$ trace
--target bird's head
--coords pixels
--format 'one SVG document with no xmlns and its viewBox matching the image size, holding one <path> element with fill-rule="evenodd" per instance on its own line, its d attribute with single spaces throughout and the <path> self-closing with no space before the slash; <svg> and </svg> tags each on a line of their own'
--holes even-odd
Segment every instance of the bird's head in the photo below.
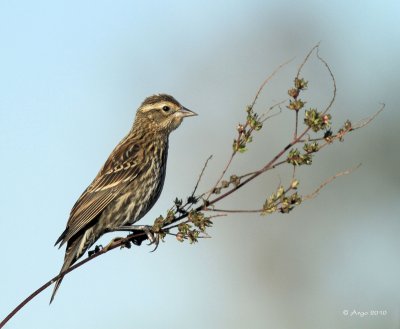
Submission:
<svg viewBox="0 0 400 329">
<path fill-rule="evenodd" d="M 148 125 L 148 128 L 159 132 L 168 134 L 180 125 L 185 117 L 198 115 L 184 107 L 172 96 L 165 94 L 157 94 L 146 98 L 138 109 L 134 126 L 139 125 Z"/>
</svg>

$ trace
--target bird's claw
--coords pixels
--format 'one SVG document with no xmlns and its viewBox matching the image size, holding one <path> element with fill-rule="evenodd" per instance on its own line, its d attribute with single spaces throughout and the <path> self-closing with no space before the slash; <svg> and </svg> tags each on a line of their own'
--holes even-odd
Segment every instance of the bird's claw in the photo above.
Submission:
<svg viewBox="0 0 400 329">
<path fill-rule="evenodd" d="M 89 250 L 88 252 L 88 256 L 90 257 L 94 255 L 95 254 L 96 254 L 103 249 L 103 246 L 101 245 L 96 245 L 93 250 Z"/>
<path fill-rule="evenodd" d="M 158 234 L 156 234 L 151 231 L 152 227 L 153 226 L 144 225 L 140 225 L 142 226 L 135 226 L 135 229 L 141 230 L 145 233 L 147 237 L 150 242 L 147 245 L 149 246 L 154 244 L 155 246 L 155 248 L 150 252 L 153 252 L 158 248 L 159 242 L 160 239 Z"/>
<path fill-rule="evenodd" d="M 152 232 L 152 226 L 146 225 L 132 225 L 130 226 L 122 226 L 112 230 L 113 231 L 131 231 L 129 232 L 141 231 L 145 233 L 149 241 L 151 241 L 147 244 L 150 245 L 154 244 L 155 246 L 154 250 L 151 251 L 154 252 L 157 248 L 159 244 L 159 240 L 160 240 L 159 234 L 155 233 Z M 134 239 L 132 239 L 132 242 L 137 245 L 141 245 L 140 244 L 142 240 L 141 239 L 137 241 Z"/>
<path fill-rule="evenodd" d="M 104 253 L 105 252 L 106 252 L 122 240 L 125 239 L 121 237 L 117 237 L 113 239 L 103 248 Z M 121 245 L 121 248 L 126 247 L 127 247 L 125 243 L 124 245 Z M 130 248 L 130 244 L 128 240 L 129 247 L 127 248 Z"/>
<path fill-rule="evenodd" d="M 155 252 L 157 249 L 159 245 L 160 241 L 160 236 L 159 234 L 155 234 L 154 236 L 153 234 L 153 239 L 155 239 L 148 244 L 149 246 L 153 244 L 155 245 L 153 246 L 155 246 L 153 250 L 151 250 L 151 252 Z"/>
</svg>

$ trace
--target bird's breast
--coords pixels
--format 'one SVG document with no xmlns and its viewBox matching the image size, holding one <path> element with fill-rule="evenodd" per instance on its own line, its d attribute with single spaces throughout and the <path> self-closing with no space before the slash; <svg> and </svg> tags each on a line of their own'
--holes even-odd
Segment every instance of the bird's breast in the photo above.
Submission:
<svg viewBox="0 0 400 329">
<path fill-rule="evenodd" d="M 153 206 L 160 196 L 164 183 L 165 178 L 168 146 L 161 147 L 149 148 L 144 154 L 143 163 L 140 164 L 142 168 L 137 175 L 110 204 L 104 212 L 101 220 L 104 220 L 107 227 L 112 228 L 132 224 L 141 219 Z"/>
</svg>

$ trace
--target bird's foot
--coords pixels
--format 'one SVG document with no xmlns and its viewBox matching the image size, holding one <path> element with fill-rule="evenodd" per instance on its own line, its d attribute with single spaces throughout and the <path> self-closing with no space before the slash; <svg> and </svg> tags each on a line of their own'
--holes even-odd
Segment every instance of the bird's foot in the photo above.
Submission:
<svg viewBox="0 0 400 329">
<path fill-rule="evenodd" d="M 96 245 L 93 250 L 89 250 L 88 252 L 88 256 L 90 257 L 95 254 L 96 254 L 103 249 L 103 246 L 101 245 Z"/>
<path fill-rule="evenodd" d="M 117 244 L 120 244 L 120 241 L 126 239 L 122 237 L 117 237 L 113 239 L 103 248 L 104 252 L 106 252 Z M 131 244 L 130 241 L 126 241 L 125 243 L 121 245 L 121 249 L 124 248 L 131 248 Z"/>
<path fill-rule="evenodd" d="M 122 226 L 112 230 L 113 231 L 130 231 L 128 232 L 143 231 L 146 235 L 147 237 L 150 242 L 148 245 L 156 244 L 155 245 L 155 249 L 153 250 L 154 252 L 157 248 L 159 244 L 159 237 L 158 235 L 153 233 L 152 230 L 152 226 L 146 225 L 133 225 L 129 226 Z M 133 239 L 132 242 L 137 245 L 141 244 L 142 240 L 137 240 Z"/>
</svg>

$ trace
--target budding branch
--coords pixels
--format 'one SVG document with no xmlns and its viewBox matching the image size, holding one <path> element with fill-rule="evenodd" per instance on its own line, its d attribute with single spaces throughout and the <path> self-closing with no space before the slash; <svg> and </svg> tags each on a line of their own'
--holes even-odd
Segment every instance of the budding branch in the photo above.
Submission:
<svg viewBox="0 0 400 329">
<path fill-rule="evenodd" d="M 211 219 L 231 213 L 258 213 L 264 215 L 276 212 L 287 213 L 304 200 L 312 199 L 319 193 L 321 189 L 338 177 L 348 174 L 360 166 L 343 171 L 326 180 L 316 190 L 302 198 L 297 193 L 299 182 L 295 178 L 295 168 L 301 165 L 310 165 L 312 161 L 312 155 L 335 141 L 342 141 L 345 135 L 370 123 L 383 110 L 384 106 L 372 116 L 355 125 L 348 121 L 334 134 L 331 129 L 331 117 L 328 113 L 334 102 L 336 95 L 336 81 L 328 63 L 319 56 L 319 43 L 307 55 L 298 70 L 294 82 L 294 87 L 288 90 L 289 98 L 270 107 L 269 112 L 280 106 L 285 102 L 289 101 L 288 109 L 294 111 L 295 117 L 295 126 L 292 140 L 261 168 L 238 176 L 232 175 L 229 181 L 223 180 L 238 153 L 244 153 L 247 149 L 247 145 L 252 141 L 254 133 L 260 130 L 265 122 L 272 117 L 265 114 L 259 115 L 253 110 L 259 97 L 266 86 L 282 67 L 290 62 L 283 63 L 261 84 L 251 104 L 247 108 L 247 117 L 244 124 L 239 124 L 237 128 L 237 136 L 233 143 L 233 151 L 216 182 L 211 189 L 200 195 L 196 195 L 198 187 L 211 157 L 207 159 L 193 191 L 185 203 L 177 199 L 165 218 L 160 216 L 150 229 L 157 238 L 156 249 L 159 239 L 163 239 L 167 234 L 176 236 L 179 241 L 187 239 L 192 243 L 203 237 L 209 237 L 205 229 L 213 224 Z M 269 196 L 261 209 L 217 209 L 214 205 L 235 192 L 262 174 L 285 164 L 293 165 L 293 177 L 288 187 L 279 186 L 276 191 Z M 305 129 L 299 135 L 299 114 L 305 103 L 298 97 L 307 87 L 308 82 L 300 78 L 302 69 L 314 52 L 319 59 L 327 69 L 333 84 L 333 94 L 327 107 L 322 111 L 311 109 L 305 111 Z M 90 261 L 118 247 L 130 247 L 131 243 L 138 245 L 149 238 L 145 231 L 137 231 L 113 242 L 105 248 L 97 250 L 88 257 L 72 266 L 47 282 L 21 302 L 0 324 L 0 329 L 28 303 L 39 294 L 59 279 Z M 310 132 L 317 133 L 322 131 L 323 136 L 309 137 Z M 298 144 L 302 144 L 304 152 L 293 148 Z M 204 212 L 215 212 L 219 214 L 212 216 L 205 216 Z M 177 234 L 171 231 L 178 229 Z"/>
</svg>

